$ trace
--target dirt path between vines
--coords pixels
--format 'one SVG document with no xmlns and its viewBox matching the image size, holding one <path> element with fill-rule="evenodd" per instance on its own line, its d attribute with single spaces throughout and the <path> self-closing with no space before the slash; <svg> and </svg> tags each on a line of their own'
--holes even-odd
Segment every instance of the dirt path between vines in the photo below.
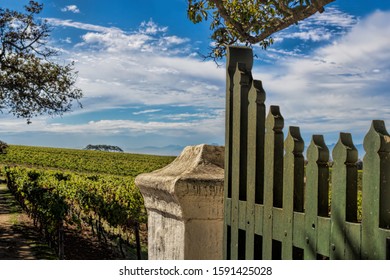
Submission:
<svg viewBox="0 0 390 280">
<path fill-rule="evenodd" d="M 0 260 L 23 260 L 46 259 L 57 259 L 57 255 L 54 249 L 49 247 L 41 235 L 34 226 L 32 221 L 15 200 L 13 196 L 8 189 L 4 182 L 0 178 Z M 93 260 L 116 259 L 124 259 L 118 253 L 113 251 L 110 247 L 99 243 L 97 238 L 92 236 L 87 233 L 80 233 L 68 228 L 65 231 L 65 259 L 80 260 Z"/>
<path fill-rule="evenodd" d="M 0 260 L 18 260 L 47 259 L 55 259 L 56 257 L 54 251 L 46 245 L 34 228 L 33 224 L 27 215 L 23 212 L 21 208 L 15 200 L 4 183 L 0 183 Z"/>
</svg>

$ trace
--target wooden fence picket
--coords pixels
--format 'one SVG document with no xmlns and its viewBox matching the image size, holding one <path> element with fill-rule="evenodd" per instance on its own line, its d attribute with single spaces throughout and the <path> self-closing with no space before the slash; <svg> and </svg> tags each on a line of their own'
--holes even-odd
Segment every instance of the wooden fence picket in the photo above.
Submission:
<svg viewBox="0 0 390 280">
<path fill-rule="evenodd" d="M 266 119 L 265 148 L 264 187 L 264 208 L 263 231 L 263 258 L 266 259 L 279 258 L 281 248 L 279 248 L 279 243 L 274 238 L 273 233 L 274 219 L 278 212 L 277 208 L 282 208 L 283 172 L 283 153 L 284 141 L 283 132 L 284 120 L 281 114 L 278 106 L 271 106 L 269 113 Z"/>
<path fill-rule="evenodd" d="M 293 241 L 293 227 L 295 222 L 294 217 L 294 211 L 299 212 L 303 212 L 304 207 L 304 159 L 303 155 L 304 147 L 304 142 L 300 134 L 300 131 L 298 127 L 289 127 L 289 132 L 285 142 L 285 148 L 286 152 L 284 158 L 284 167 L 283 202 L 283 228 L 284 226 L 282 245 L 282 259 L 288 259 L 299 258 L 297 250 L 294 250 Z"/>
<path fill-rule="evenodd" d="M 246 241 L 245 258 L 248 259 L 260 258 L 261 248 L 254 248 L 254 244 L 257 240 L 255 229 L 256 229 L 256 222 L 262 221 L 262 217 L 258 217 L 260 211 L 256 211 L 256 203 L 262 203 L 263 200 L 264 184 L 263 180 L 264 176 L 264 143 L 265 121 L 265 107 L 264 103 L 265 99 L 265 94 L 261 82 L 254 80 L 252 84 L 251 88 L 248 94 L 248 126 L 247 163 L 247 184 L 246 215 Z"/>
<path fill-rule="evenodd" d="M 390 200 L 390 137 L 383 121 L 374 120 L 369 131 L 364 140 L 365 155 L 363 161 L 364 170 L 363 177 L 362 212 L 362 259 L 390 259 L 389 246 L 388 240 L 390 236 L 390 212 L 389 208 Z"/>
<path fill-rule="evenodd" d="M 329 151 L 322 135 L 313 135 L 312 140 L 307 151 L 308 163 L 306 169 L 305 211 L 304 250 L 304 259 L 316 259 L 319 247 L 324 245 L 323 241 L 317 235 L 324 232 L 328 232 L 327 223 L 321 223 L 324 224 L 323 228 L 319 230 L 320 225 L 318 217 L 328 217 L 328 201 L 329 179 L 329 169 L 328 165 L 329 157 Z M 329 247 L 329 243 L 325 243 L 325 247 Z M 317 242 L 319 238 L 321 242 Z"/>
<path fill-rule="evenodd" d="M 356 163 L 358 159 L 358 154 L 357 150 L 353 144 L 351 135 L 347 133 L 340 133 L 340 138 L 333 150 L 332 190 L 331 201 L 331 241 L 330 259 L 356 259 L 360 258 L 360 224 L 355 224 L 357 221 L 357 168 Z"/>
<path fill-rule="evenodd" d="M 307 150 L 307 166 L 304 166 L 304 143 L 298 127 L 290 127 L 285 141 L 283 132 L 284 120 L 278 106 L 271 106 L 266 118 L 265 93 L 261 82 L 252 78 L 253 54 L 250 49 L 239 47 L 228 47 L 227 72 L 225 157 L 224 224 L 224 258 L 229 259 L 390 259 L 390 138 L 383 121 L 374 121 L 364 140 L 366 154 L 363 159 L 362 214 L 362 221 L 358 222 L 357 211 L 358 200 L 357 167 L 358 154 L 349 133 L 340 133 L 340 139 L 332 151 L 333 167 L 329 168 L 329 150 L 322 135 L 314 135 Z"/>
</svg>

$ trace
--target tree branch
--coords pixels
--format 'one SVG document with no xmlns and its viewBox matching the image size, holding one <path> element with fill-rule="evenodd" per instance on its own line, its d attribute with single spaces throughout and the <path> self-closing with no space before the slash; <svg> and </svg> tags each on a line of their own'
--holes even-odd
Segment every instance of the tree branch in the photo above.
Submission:
<svg viewBox="0 0 390 280">
<path fill-rule="evenodd" d="M 223 18 L 225 22 L 232 26 L 239 36 L 241 41 L 245 42 L 245 41 L 251 44 L 255 44 L 260 42 L 264 40 L 270 36 L 274 33 L 282 30 L 297 22 L 305 19 L 318 12 L 322 13 L 324 10 L 324 6 L 330 3 L 336 0 L 312 0 L 310 5 L 306 6 L 301 6 L 293 8 L 287 6 L 281 1 L 272 1 L 273 4 L 278 11 L 286 16 L 282 18 L 274 18 L 278 22 L 274 25 L 264 29 L 259 35 L 255 36 L 251 35 L 245 27 L 238 21 L 231 17 L 227 9 L 225 8 L 223 0 L 210 0 L 211 3 L 215 4 L 221 17 Z M 258 22 L 261 24 L 263 22 Z"/>
<path fill-rule="evenodd" d="M 220 15 L 226 22 L 233 26 L 238 33 L 243 37 L 251 37 L 251 35 L 246 32 L 242 24 L 235 20 L 230 16 L 228 12 L 225 8 L 222 0 L 210 0 L 210 2 L 214 3 L 217 8 Z"/>
<path fill-rule="evenodd" d="M 267 28 L 258 36 L 250 38 L 253 40 L 251 43 L 257 43 L 265 39 L 274 33 L 282 30 L 297 22 L 305 19 L 313 15 L 318 12 L 322 13 L 324 10 L 324 6 L 336 0 L 312 0 L 312 5 L 306 7 L 299 11 L 297 10 L 290 16 L 283 19 L 280 24 L 272 27 Z"/>
<path fill-rule="evenodd" d="M 77 72 L 74 72 L 73 63 L 62 66 L 50 61 L 49 58 L 57 54 L 56 50 L 46 46 L 50 31 L 46 21 L 33 18 L 42 10 L 43 6 L 34 1 L 30 1 L 28 6 L 24 7 L 28 13 L 24 14 L 16 11 L 0 8 L 0 110 L 8 108 L 9 112 L 18 117 L 27 118 L 27 123 L 30 123 L 30 118 L 36 116 L 45 114 L 52 115 L 61 115 L 71 109 L 74 100 L 82 107 L 79 100 L 82 96 L 82 91 L 74 86 L 77 78 Z"/>
</svg>

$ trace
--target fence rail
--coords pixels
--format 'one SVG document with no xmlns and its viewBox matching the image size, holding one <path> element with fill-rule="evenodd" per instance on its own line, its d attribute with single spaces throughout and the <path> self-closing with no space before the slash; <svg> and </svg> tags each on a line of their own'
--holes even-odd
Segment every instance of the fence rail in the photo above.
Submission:
<svg viewBox="0 0 390 280">
<path fill-rule="evenodd" d="M 307 167 L 303 156 L 304 144 L 298 127 L 289 127 L 286 139 L 283 134 L 284 121 L 278 106 L 271 106 L 266 117 L 265 94 L 261 82 L 252 78 L 253 54 L 249 48 L 232 47 L 228 48 L 227 74 L 225 161 L 225 188 L 224 258 L 229 259 L 390 259 L 390 138 L 383 121 L 374 120 L 364 140 L 365 155 L 363 161 L 362 218 L 358 222 L 357 211 L 358 203 L 357 166 L 358 154 L 349 133 L 340 133 L 340 138 L 332 152 L 333 165 L 331 180 L 329 164 L 330 153 L 322 135 L 313 135 L 307 151 Z"/>
</svg>

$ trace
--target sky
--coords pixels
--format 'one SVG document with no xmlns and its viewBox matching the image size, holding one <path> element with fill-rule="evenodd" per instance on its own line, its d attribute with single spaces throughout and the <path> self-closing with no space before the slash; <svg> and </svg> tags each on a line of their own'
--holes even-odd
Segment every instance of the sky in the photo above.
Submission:
<svg viewBox="0 0 390 280">
<path fill-rule="evenodd" d="M 74 148 L 83 148 L 90 144 L 116 145 L 129 152 L 164 154 L 177 154 L 187 145 L 207 144 L 224 145 L 225 121 L 225 66 L 223 60 L 219 67 L 212 61 L 204 61 L 201 54 L 206 54 L 211 45 L 208 23 L 195 25 L 188 20 L 186 14 L 187 0 L 113 0 L 109 1 L 93 0 L 42 0 L 45 9 L 39 16 L 47 20 L 53 29 L 48 44 L 60 51 L 59 63 L 66 64 L 74 61 L 78 75 L 77 86 L 83 90 L 82 109 L 75 104 L 72 111 L 59 117 L 44 116 L 33 118 L 31 125 L 4 112 L 0 116 L 0 139 L 10 144 Z M 287 29 L 273 35 L 275 43 L 266 50 L 254 46 L 255 59 L 252 73 L 255 79 L 261 80 L 267 96 L 266 105 L 279 105 L 284 118 L 286 131 L 289 126 L 299 126 L 307 147 L 313 134 L 323 134 L 327 144 L 331 145 L 337 142 L 340 132 L 351 132 L 355 145 L 360 146 L 374 118 L 390 122 L 390 1 L 380 0 L 337 0 L 326 7 L 324 13 L 315 15 Z M 0 0 L 0 7 L 20 10 L 29 1 L 25 0 Z"/>
</svg>

